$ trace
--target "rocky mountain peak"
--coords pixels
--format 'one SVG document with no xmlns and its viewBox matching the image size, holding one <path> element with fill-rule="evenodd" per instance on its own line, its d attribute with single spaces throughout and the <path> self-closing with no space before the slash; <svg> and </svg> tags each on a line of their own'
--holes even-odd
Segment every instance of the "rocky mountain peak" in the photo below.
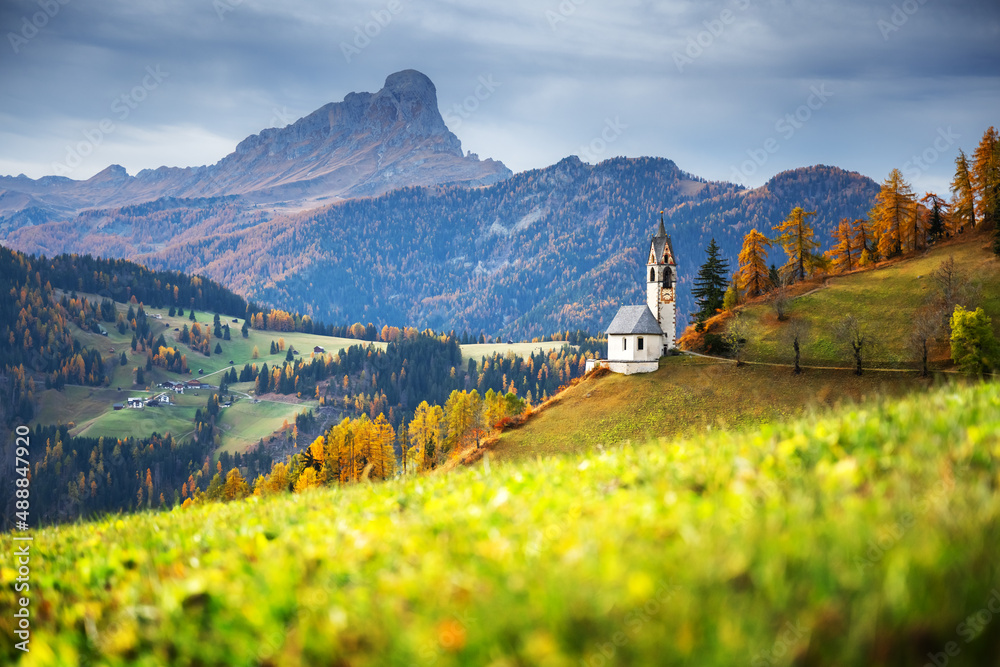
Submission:
<svg viewBox="0 0 1000 667">
<path fill-rule="evenodd" d="M 495 183 L 513 175 L 501 162 L 464 155 L 460 141 L 447 127 L 438 108 L 437 91 L 430 78 L 412 68 L 389 75 L 380 91 L 350 93 L 340 102 L 327 104 L 284 128 L 268 128 L 241 141 L 233 152 L 214 165 L 194 168 L 143 170 L 134 178 L 114 164 L 79 187 L 74 182 L 20 181 L 16 190 L 44 201 L 50 199 L 64 212 L 88 207 L 133 204 L 167 196 L 193 198 L 241 195 L 256 203 L 279 202 L 309 208 L 340 199 L 376 195 L 403 187 L 460 184 L 479 186 Z M 72 202 L 54 189 L 73 188 Z"/>
</svg>

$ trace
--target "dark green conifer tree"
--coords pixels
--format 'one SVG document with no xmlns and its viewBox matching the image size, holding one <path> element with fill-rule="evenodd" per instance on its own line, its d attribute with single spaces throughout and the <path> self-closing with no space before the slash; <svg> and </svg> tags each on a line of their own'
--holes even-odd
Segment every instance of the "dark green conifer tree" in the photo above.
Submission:
<svg viewBox="0 0 1000 667">
<path fill-rule="evenodd" d="M 692 294 L 698 307 L 697 311 L 691 314 L 699 323 L 715 315 L 717 311 L 723 307 L 724 296 L 729 282 L 729 262 L 719 256 L 720 250 L 713 237 L 706 249 L 707 259 L 700 268 L 692 290 Z"/>
</svg>

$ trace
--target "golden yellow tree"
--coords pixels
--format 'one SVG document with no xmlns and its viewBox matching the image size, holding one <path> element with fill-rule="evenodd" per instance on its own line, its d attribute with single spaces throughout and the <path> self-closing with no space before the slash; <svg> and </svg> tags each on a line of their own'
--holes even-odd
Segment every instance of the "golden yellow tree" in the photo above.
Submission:
<svg viewBox="0 0 1000 667">
<path fill-rule="evenodd" d="M 951 206 L 952 210 L 951 223 L 948 229 L 949 234 L 953 235 L 963 232 L 966 226 L 970 229 L 974 228 L 976 223 L 975 210 L 975 196 L 972 184 L 968 160 L 961 148 L 955 161 L 956 165 L 956 172 L 951 185 L 952 201 Z"/>
<path fill-rule="evenodd" d="M 380 413 L 373 426 L 374 432 L 374 437 L 372 445 L 372 461 L 373 465 L 372 476 L 381 479 L 388 479 L 395 474 L 395 454 L 393 445 L 396 435 L 394 430 L 383 413 Z"/>
<path fill-rule="evenodd" d="M 971 186 L 974 193 L 976 216 L 980 224 L 995 225 L 1000 221 L 1000 136 L 995 128 L 991 126 L 984 134 L 979 145 L 973 154 L 970 175 Z"/>
<path fill-rule="evenodd" d="M 915 249 L 918 240 L 917 235 L 918 219 L 916 197 L 898 169 L 894 168 L 884 182 L 876 198 L 876 203 L 868 216 L 879 236 L 878 250 L 881 257 L 886 258 Z"/>
<path fill-rule="evenodd" d="M 226 479 L 223 492 L 226 500 L 234 500 L 243 498 L 250 494 L 249 487 L 238 468 L 233 468 L 228 473 Z"/>
<path fill-rule="evenodd" d="M 288 490 L 289 480 L 288 468 L 284 462 L 278 462 L 273 466 L 269 475 L 259 477 L 255 485 L 254 495 L 261 496 L 284 492 Z"/>
<path fill-rule="evenodd" d="M 841 273 L 850 271 L 857 267 L 859 254 L 854 243 L 851 220 L 845 218 L 841 220 L 838 226 L 832 233 L 834 244 L 830 252 L 834 272 Z"/>
<path fill-rule="evenodd" d="M 424 400 L 418 406 L 410 423 L 408 429 L 411 447 L 415 452 L 413 458 L 415 469 L 417 471 L 432 469 L 435 465 L 438 453 L 441 448 L 441 427 L 443 419 L 443 409 L 439 406 L 431 406 Z"/>
<path fill-rule="evenodd" d="M 320 486 L 320 481 L 316 472 L 312 467 L 308 467 L 300 474 L 294 485 L 294 491 L 297 493 L 304 491 L 311 488 L 316 488 Z"/>
<path fill-rule="evenodd" d="M 804 280 L 807 274 L 806 267 L 812 263 L 814 250 L 819 247 L 819 243 L 814 240 L 814 231 L 806 221 L 809 216 L 815 215 L 817 211 L 807 212 L 800 207 L 795 207 L 783 223 L 776 225 L 772 229 L 781 233 L 774 241 L 781 244 L 789 259 L 781 269 L 786 275 L 796 280 Z"/>
<path fill-rule="evenodd" d="M 736 276 L 737 286 L 742 291 L 745 298 L 752 298 L 765 293 L 773 287 L 769 275 L 769 270 L 767 266 L 767 250 L 772 244 L 771 240 L 753 228 L 744 238 L 742 249 L 738 257 L 739 267 Z"/>
</svg>

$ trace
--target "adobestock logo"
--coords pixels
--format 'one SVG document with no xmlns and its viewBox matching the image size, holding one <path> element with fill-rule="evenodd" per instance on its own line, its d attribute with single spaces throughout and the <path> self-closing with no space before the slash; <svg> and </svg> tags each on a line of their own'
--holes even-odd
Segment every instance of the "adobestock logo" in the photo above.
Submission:
<svg viewBox="0 0 1000 667">
<path fill-rule="evenodd" d="M 449 127 L 453 131 L 459 128 L 465 120 L 472 116 L 480 107 L 482 103 L 489 99 L 502 84 L 494 79 L 493 74 L 478 76 L 478 83 L 471 94 L 459 103 L 455 103 L 443 113 L 443 118 Z"/>
<path fill-rule="evenodd" d="M 936 138 L 922 151 L 903 164 L 901 170 L 905 178 L 911 181 L 917 181 L 938 160 L 945 151 L 953 146 L 962 137 L 953 131 L 950 125 L 947 129 L 938 127 Z"/>
<path fill-rule="evenodd" d="M 66 157 L 62 163 L 53 163 L 52 168 L 55 175 L 66 176 L 82 164 L 85 158 L 91 155 L 102 145 L 106 138 L 115 132 L 118 126 L 112 118 L 104 117 L 93 128 L 83 131 L 84 140 L 74 145 L 66 145 Z M 160 66 L 147 66 L 146 74 L 138 85 L 115 99 L 110 106 L 110 110 L 117 118 L 119 122 L 125 122 L 139 105 L 146 100 L 151 92 L 157 89 L 170 74 L 162 70 Z"/>
<path fill-rule="evenodd" d="M 605 125 L 602 131 L 587 144 L 581 147 L 578 152 L 578 156 L 583 161 L 592 164 L 596 164 L 611 144 L 615 143 L 629 126 L 623 123 L 617 115 L 613 120 L 608 117 L 605 121 Z"/>
<path fill-rule="evenodd" d="M 68 4 L 70 0 L 35 0 L 41 11 L 36 12 L 29 16 L 23 16 L 18 32 L 8 32 L 7 37 L 14 53 L 19 54 L 21 48 L 37 35 L 60 11 L 63 5 Z"/>
<path fill-rule="evenodd" d="M 786 114 L 775 122 L 774 129 L 778 136 L 773 136 L 765 140 L 760 148 L 746 150 L 749 159 L 744 161 L 738 166 L 733 166 L 730 181 L 734 183 L 742 183 L 755 174 L 768 162 L 771 156 L 779 152 L 782 145 L 781 140 L 788 141 L 813 118 L 815 112 L 819 111 L 829 100 L 834 95 L 824 83 L 810 87 L 810 94 L 804 103 L 791 112 Z"/>
<path fill-rule="evenodd" d="M 340 42 L 340 48 L 348 64 L 365 49 L 371 45 L 373 39 L 377 38 L 393 21 L 396 16 L 402 12 L 404 6 L 401 0 L 390 0 L 384 9 L 370 11 L 371 20 L 353 27 L 354 38 L 350 43 L 344 41 Z"/>
<path fill-rule="evenodd" d="M 723 35 L 727 27 L 736 22 L 736 14 L 729 8 L 722 10 L 716 18 L 703 21 L 704 30 L 688 37 L 686 47 L 681 51 L 674 51 L 673 59 L 679 73 L 683 73 L 685 66 L 692 64 L 714 45 L 717 39 Z M 736 10 L 743 11 L 750 7 L 750 0 L 736 0 L 735 4 Z"/>
</svg>

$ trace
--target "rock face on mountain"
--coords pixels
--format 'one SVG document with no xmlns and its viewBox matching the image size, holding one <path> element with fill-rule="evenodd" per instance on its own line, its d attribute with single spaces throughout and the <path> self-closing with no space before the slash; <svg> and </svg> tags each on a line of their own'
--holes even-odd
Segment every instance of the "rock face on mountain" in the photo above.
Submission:
<svg viewBox="0 0 1000 667">
<path fill-rule="evenodd" d="M 428 77 L 411 69 L 391 75 L 378 93 L 350 93 L 342 102 L 328 104 L 285 128 L 265 130 L 242 141 L 233 152 L 215 165 L 191 168 L 160 167 L 130 176 L 116 164 L 83 182 L 54 176 L 35 180 L 24 177 L 0 177 L 0 216 L 7 218 L 5 228 L 45 218 L 52 220 L 67 219 L 84 208 L 121 206 L 151 201 L 164 197 L 189 198 L 241 195 L 252 203 L 283 202 L 303 209 L 347 198 L 378 195 L 402 187 L 446 184 L 489 185 L 510 177 L 512 173 L 500 162 L 463 155 L 460 140 L 448 130 L 438 110 L 436 89 Z"/>
</svg>

